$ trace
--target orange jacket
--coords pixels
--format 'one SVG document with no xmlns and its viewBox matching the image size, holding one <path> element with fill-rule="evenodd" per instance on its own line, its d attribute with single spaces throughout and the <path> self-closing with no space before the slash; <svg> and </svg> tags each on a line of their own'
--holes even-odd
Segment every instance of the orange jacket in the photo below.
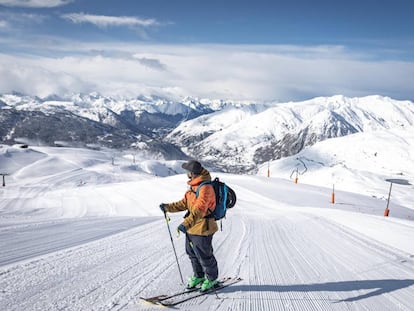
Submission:
<svg viewBox="0 0 414 311">
<path fill-rule="evenodd" d="M 210 181 L 211 179 L 210 173 L 204 168 L 200 175 L 187 182 L 189 187 L 182 200 L 172 203 L 166 204 L 166 208 L 168 212 L 178 212 L 188 210 L 188 216 L 184 218 L 183 224 L 187 230 L 187 233 L 194 235 L 199 235 L 206 236 L 214 233 L 219 229 L 214 218 L 204 218 L 211 213 L 208 210 L 213 211 L 215 207 L 216 201 L 215 193 L 213 187 L 209 184 L 201 186 L 198 197 L 196 197 L 196 192 L 199 184 L 204 181 Z"/>
</svg>

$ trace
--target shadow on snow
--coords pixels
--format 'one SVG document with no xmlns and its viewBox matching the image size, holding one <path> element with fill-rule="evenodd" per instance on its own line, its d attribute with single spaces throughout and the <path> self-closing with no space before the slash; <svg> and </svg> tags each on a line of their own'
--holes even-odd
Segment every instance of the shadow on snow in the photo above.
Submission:
<svg viewBox="0 0 414 311">
<path fill-rule="evenodd" d="M 225 292 L 231 292 L 242 291 L 255 292 L 253 291 L 261 292 L 265 291 L 274 292 L 350 292 L 360 290 L 373 290 L 368 293 L 353 297 L 341 300 L 341 302 L 350 302 L 364 299 L 388 293 L 414 285 L 414 280 L 412 279 L 395 280 L 391 279 L 385 279 L 383 280 L 364 280 L 352 281 L 334 282 L 315 284 L 291 285 L 235 285 L 222 290 Z"/>
</svg>

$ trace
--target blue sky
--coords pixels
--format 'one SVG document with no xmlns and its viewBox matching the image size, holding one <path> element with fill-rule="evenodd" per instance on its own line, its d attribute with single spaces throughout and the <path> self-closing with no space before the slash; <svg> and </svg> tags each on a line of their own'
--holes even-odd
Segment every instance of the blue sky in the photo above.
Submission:
<svg viewBox="0 0 414 311">
<path fill-rule="evenodd" d="M 395 98 L 413 100 L 414 70 L 414 2 L 406 0 L 382 1 L 293 1 L 257 1 L 115 0 L 0 0 L 0 75 L 7 78 L 0 86 L 0 92 L 18 91 L 32 95 L 45 96 L 51 93 L 94 92 L 110 95 L 136 96 L 140 94 L 283 101 L 308 99 L 315 96 L 327 96 L 339 94 L 352 97 L 378 94 Z"/>
</svg>

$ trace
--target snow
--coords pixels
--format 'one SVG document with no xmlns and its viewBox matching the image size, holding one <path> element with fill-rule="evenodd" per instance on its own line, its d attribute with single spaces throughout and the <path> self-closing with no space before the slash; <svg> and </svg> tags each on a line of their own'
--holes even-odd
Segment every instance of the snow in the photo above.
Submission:
<svg viewBox="0 0 414 311">
<path fill-rule="evenodd" d="M 228 108 L 181 123 L 165 139 L 181 146 L 186 146 L 189 154 L 196 156 L 212 163 L 220 159 L 220 167 L 236 167 L 242 165 L 246 169 L 255 169 L 257 163 L 270 157 L 273 145 L 277 152 L 279 148 L 283 148 L 283 154 L 288 154 L 300 148 L 302 144 L 306 145 L 332 137 L 342 136 L 357 132 L 374 133 L 380 130 L 400 129 L 404 130 L 414 127 L 414 103 L 409 101 L 400 101 L 380 96 L 369 96 L 357 98 L 350 98 L 343 96 L 333 96 L 329 97 L 320 97 L 300 102 L 278 103 L 269 103 L 259 109 L 255 106 L 245 106 L 241 108 L 229 106 Z"/>
<path fill-rule="evenodd" d="M 205 296 L 179 305 L 182 310 L 411 310 L 414 303 L 414 195 L 411 186 L 394 185 L 390 206 L 390 217 L 383 217 L 389 184 L 382 179 L 392 171 L 413 183 L 412 150 L 403 147 L 412 145 L 412 132 L 406 130 L 402 133 L 393 131 L 352 135 L 316 144 L 299 155 L 309 167 L 296 184 L 288 177 L 297 163 L 292 157 L 271 163 L 271 178 L 266 177 L 266 165 L 255 175 L 236 175 L 212 172 L 213 177 L 218 176 L 237 192 L 238 202 L 222 223 L 224 229 L 215 234 L 213 242 L 221 276 L 240 276 L 243 281 L 217 293 Z M 175 292 L 182 287 L 166 223 L 158 207 L 161 202 L 171 202 L 181 199 L 186 189 L 186 178 L 177 161 L 144 160 L 129 154 L 105 150 L 41 147 L 0 146 L 0 173 L 8 173 L 5 187 L 0 187 L 0 310 L 155 310 L 159 308 L 143 303 L 139 298 Z M 184 236 L 176 236 L 175 229 L 182 220 L 183 213 L 171 214 L 170 228 L 184 278 L 191 276 L 191 266 L 184 249 Z M 392 149 L 385 146 L 374 156 L 371 148 L 380 148 L 382 139 L 393 140 Z M 336 203 L 331 203 L 331 185 L 333 178 L 336 182 Z"/>
<path fill-rule="evenodd" d="M 413 186 L 414 182 L 414 127 L 408 127 L 401 129 L 383 130 L 365 133 L 358 133 L 339 138 L 331 139 L 318 143 L 293 156 L 284 158 L 278 161 L 263 165 L 259 168 L 259 175 L 266 176 L 269 167 L 270 176 L 284 178 L 295 177 L 298 170 L 298 178 L 301 183 L 306 183 L 330 188 L 334 187 L 343 190 L 386 199 L 388 195 L 389 184 L 385 179 L 404 179 L 410 182 L 411 186 L 394 185 L 392 192 L 392 201 L 404 205 L 409 208 L 414 208 Z"/>
</svg>

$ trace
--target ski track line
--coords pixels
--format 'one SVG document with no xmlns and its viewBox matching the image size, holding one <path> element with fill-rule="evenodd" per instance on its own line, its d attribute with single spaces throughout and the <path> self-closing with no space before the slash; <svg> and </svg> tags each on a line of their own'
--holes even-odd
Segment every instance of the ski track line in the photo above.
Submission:
<svg viewBox="0 0 414 311">
<path fill-rule="evenodd" d="M 410 310 L 409 306 L 399 299 L 394 298 L 393 293 L 386 293 L 382 295 L 379 303 L 371 304 L 369 300 L 363 303 L 352 301 L 353 297 L 368 295 L 373 289 L 358 289 L 342 292 L 329 291 L 328 284 L 341 287 L 342 283 L 337 281 L 360 280 L 357 262 L 362 261 L 359 257 L 369 253 L 368 257 L 381 261 L 387 260 L 394 253 L 381 245 L 377 245 L 369 240 L 365 240 L 361 243 L 356 243 L 355 239 L 362 240 L 355 234 L 350 232 L 344 241 L 344 229 L 312 216 L 289 213 L 287 217 L 282 217 L 268 220 L 247 218 L 253 228 L 262 228 L 259 233 L 249 232 L 257 237 L 252 240 L 250 250 L 254 253 L 247 257 L 254 260 L 253 267 L 253 275 L 249 272 L 250 284 L 256 282 L 256 286 L 274 284 L 294 284 L 291 291 L 283 290 L 278 294 L 275 286 L 275 291 L 261 291 L 240 297 L 228 298 L 234 302 L 229 304 L 221 301 L 220 306 L 228 309 L 315 310 L 365 310 L 380 309 L 385 306 L 390 310 L 398 306 L 398 310 Z M 411 267 L 406 270 L 404 264 L 396 260 L 397 270 L 403 268 L 401 276 L 413 275 Z M 345 243 L 345 249 L 332 256 L 336 243 Z M 372 275 L 367 275 L 361 280 L 384 278 L 384 273 Z M 319 228 L 310 236 L 306 226 Z M 410 289 L 405 288 L 399 290 L 407 292 L 405 296 L 408 302 Z M 362 268 L 368 267 L 373 263 L 368 258 Z M 302 285 L 310 290 L 293 290 Z M 257 260 L 253 254 L 262 254 L 261 260 Z M 312 287 L 322 287 L 321 290 L 312 291 Z M 232 229 L 235 225 L 235 216 L 232 220 Z M 211 302 L 213 298 L 207 297 L 204 299 Z M 273 269 L 269 271 L 268 266 L 273 264 Z M 329 238 L 320 239 L 320 237 L 332 237 L 332 242 Z M 276 238 L 278 243 L 269 243 Z M 319 285 L 315 281 L 326 281 Z M 319 240 L 313 237 L 318 237 L 322 242 L 322 249 Z M 251 291 L 254 291 L 255 285 L 251 285 Z M 395 274 L 394 268 L 389 275 Z M 253 225 L 254 221 L 261 222 Z M 301 230 L 300 225 L 306 227 Z"/>
<path fill-rule="evenodd" d="M 143 260 L 138 261 L 137 263 L 124 271 L 120 270 L 120 272 L 109 279 L 94 291 L 100 290 L 99 295 L 95 295 L 95 300 L 90 302 L 90 295 L 85 295 L 84 300 L 89 300 L 88 303 L 95 306 L 98 302 L 107 310 L 114 309 L 121 309 L 123 305 L 126 305 L 133 297 L 134 299 L 132 292 L 142 291 L 148 285 L 147 276 L 154 275 L 159 275 L 172 266 L 171 258 L 166 254 L 154 261 L 154 256 L 156 256 L 159 250 L 155 250 Z M 84 301 L 80 300 L 80 308 L 84 305 Z M 112 288 L 112 292 L 108 292 L 107 288 Z M 160 265 L 160 262 L 164 262 L 169 264 Z M 141 269 L 135 269 L 140 265 Z M 143 268 L 145 272 L 141 272 Z"/>
<path fill-rule="evenodd" d="M 128 310 L 133 306 L 133 310 L 141 310 L 143 306 L 140 302 L 139 296 L 150 296 L 159 295 L 161 289 L 165 289 L 163 293 L 167 294 L 175 291 L 184 288 L 185 284 L 180 284 L 181 282 L 178 276 L 177 264 L 174 257 L 166 226 L 165 221 L 160 230 L 165 231 L 165 242 L 169 245 L 165 245 L 163 251 L 166 257 L 162 262 L 163 266 L 158 262 L 157 266 L 160 266 L 159 272 L 152 269 L 146 269 L 147 273 L 153 277 L 143 279 L 146 284 L 139 287 L 133 287 L 130 291 L 126 290 L 124 292 L 117 303 L 112 306 L 111 310 Z M 186 283 L 186 277 L 192 275 L 190 262 L 189 262 L 187 254 L 185 252 L 184 243 L 185 237 L 181 234 L 178 240 L 176 237 L 175 232 L 172 228 L 176 228 L 182 220 L 181 216 L 171 220 L 170 225 L 177 254 L 184 280 Z"/>
<path fill-rule="evenodd" d="M 325 225 L 334 231 L 340 232 L 342 235 L 346 235 L 351 243 L 358 243 L 362 247 L 367 248 L 373 252 L 377 252 L 378 256 L 386 257 L 386 261 L 385 261 L 377 265 L 382 266 L 391 263 L 406 263 L 406 265 L 398 265 L 398 267 L 404 267 L 405 272 L 408 274 L 414 274 L 414 256 L 406 253 L 398 249 L 381 243 L 375 240 L 365 236 L 360 233 L 356 233 L 350 229 L 344 226 L 340 225 L 328 220 L 325 220 Z M 369 270 L 376 269 L 371 264 Z M 364 271 L 358 271 L 358 273 L 362 273 Z"/>
<path fill-rule="evenodd" d="M 220 276 L 240 276 L 244 280 L 221 291 L 188 301 L 179 306 L 184 310 L 384 310 L 410 310 L 414 283 L 400 281 L 414 278 L 414 259 L 407 254 L 384 245 L 325 218 L 301 211 L 289 210 L 278 207 L 270 210 L 267 205 L 256 204 L 252 207 L 253 201 L 260 202 L 262 196 L 252 194 L 251 202 L 241 198 L 235 209 L 229 211 L 228 219 L 223 220 L 223 230 L 216 233 L 213 244 L 218 262 Z M 165 223 L 164 219 L 149 223 L 94 241 L 0 268 L 0 310 L 144 310 L 155 309 L 138 303 L 138 297 L 173 292 L 179 288 L 178 272 Z M 191 275 L 191 266 L 184 249 L 184 235 L 173 239 L 184 278 Z M 181 217 L 174 217 L 169 225 L 174 236 L 176 226 L 181 222 Z M 390 285 L 377 284 L 376 280 L 385 281 L 390 280 Z M 153 240 L 162 231 L 162 239 Z"/>
<path fill-rule="evenodd" d="M 387 245 L 382 244 L 375 240 L 363 236 L 343 227 L 331 222 L 326 222 L 325 224 L 327 228 L 341 233 L 342 235 L 346 235 L 353 243 L 360 245 L 360 247 L 370 251 L 374 254 L 370 262 L 368 262 L 366 266 L 356 269 L 357 265 L 350 265 L 350 267 L 355 266 L 355 268 L 351 271 L 361 280 L 374 279 L 372 280 L 383 279 L 396 280 L 401 279 L 414 278 L 414 263 L 413 256 L 391 247 Z M 411 290 L 407 288 L 401 289 L 399 291 L 399 296 L 401 296 L 405 299 L 396 299 L 393 292 L 385 293 L 382 296 L 390 301 L 388 302 L 383 302 L 383 306 L 388 304 L 390 309 L 393 306 L 398 306 L 398 310 L 411 310 L 411 307 L 408 302 L 414 290 L 414 286 L 411 284 Z M 337 262 L 342 262 L 340 257 Z M 405 304 L 403 300 L 407 301 Z"/>
<path fill-rule="evenodd" d="M 337 236 L 347 237 L 345 243 L 349 244 L 349 248 L 363 249 L 363 252 L 342 251 L 334 252 L 334 247 L 327 245 L 326 240 L 320 240 L 320 246 L 325 258 L 332 257 L 332 262 L 326 265 L 336 267 L 337 273 L 341 279 L 347 281 L 351 274 L 355 282 L 359 280 L 363 281 L 381 279 L 387 278 L 392 279 L 398 276 L 405 279 L 407 275 L 413 275 L 412 266 L 402 265 L 398 259 L 401 255 L 397 253 L 390 252 L 389 248 L 382 245 L 375 241 L 361 237 L 353 232 L 338 226 L 325 220 L 315 218 L 327 231 L 326 236 Z M 374 269 L 370 267 L 377 262 L 382 265 L 385 262 L 392 265 L 392 269 L 388 272 L 382 269 L 379 273 L 375 273 Z M 381 303 L 383 308 L 386 304 L 391 309 L 396 303 L 390 303 L 385 300 Z M 362 260 L 360 257 L 365 255 L 369 255 L 369 260 Z M 362 273 L 361 270 L 370 270 L 372 273 Z M 394 294 L 390 293 L 381 297 L 381 299 Z M 343 296 L 342 300 L 350 297 Z M 408 291 L 408 289 L 402 289 L 401 291 Z M 400 309 L 405 310 L 402 306 Z M 404 268 L 402 272 L 400 268 Z"/>
<path fill-rule="evenodd" d="M 144 273 L 138 273 L 133 277 L 128 280 L 128 284 L 119 289 L 113 296 L 110 303 L 111 307 L 110 310 L 121 310 L 129 305 L 139 299 L 140 293 L 149 287 L 149 282 L 141 282 L 144 280 L 152 279 L 156 276 L 164 275 L 168 270 L 175 269 L 174 264 L 174 260 L 169 257 L 166 257 L 164 263 L 164 265 L 160 265 L 159 261 L 155 263 L 153 268 L 151 264 L 148 268 L 148 271 Z M 184 255 L 181 255 L 179 260 L 183 260 Z M 146 276 L 151 276 L 152 275 L 153 277 L 146 278 Z"/>
<path fill-rule="evenodd" d="M 229 219 L 223 220 L 223 231 L 218 231 L 215 235 L 213 241 L 213 246 L 215 250 L 215 255 L 217 259 L 219 267 L 219 273 L 220 277 L 235 276 L 241 276 L 243 279 L 243 275 L 238 275 L 244 261 L 247 257 L 247 247 L 244 242 L 246 239 L 247 231 L 246 220 L 244 220 L 239 224 L 235 225 L 233 220 L 230 216 Z M 201 305 L 208 301 L 207 305 L 209 310 L 218 310 L 223 302 L 223 299 L 216 299 L 216 295 L 212 294 L 199 297 L 181 304 L 179 307 L 187 310 L 197 309 Z M 184 252 L 181 261 L 190 263 L 187 256 Z M 236 254 L 232 260 L 224 260 L 229 254 Z M 144 306 L 135 306 L 133 310 L 143 310 Z M 125 308 L 127 311 L 130 306 L 126 305 Z M 217 297 L 221 297 L 220 292 Z M 232 261 L 236 259 L 236 263 Z M 235 265 L 236 267 L 236 271 L 234 271 Z M 213 304 L 209 303 L 213 300 Z"/>
<path fill-rule="evenodd" d="M 274 258 L 275 254 L 271 250 L 272 248 L 267 245 L 263 244 L 251 254 L 246 253 L 245 257 L 239 255 L 243 253 L 242 249 L 234 251 L 230 246 L 226 252 L 231 254 L 236 253 L 238 262 L 232 263 L 232 265 L 227 265 L 230 267 L 239 266 L 236 271 L 240 271 L 246 258 L 250 263 L 251 258 L 254 258 L 254 253 L 261 254 L 266 254 L 266 256 L 257 262 L 254 262 L 256 271 L 251 275 L 247 275 L 247 280 L 254 278 L 255 275 L 265 275 L 270 273 L 267 269 L 262 271 L 261 267 L 267 267 L 273 263 L 269 262 L 267 266 L 267 264 L 263 262 L 263 259 Z M 244 234 L 242 234 L 238 231 L 232 230 L 231 235 L 232 239 L 226 243 L 227 246 L 232 245 L 239 249 L 241 245 L 246 245 L 245 251 L 254 249 L 255 244 L 257 248 L 257 241 L 271 241 L 275 235 L 277 236 L 277 226 L 276 229 L 272 229 L 264 236 L 255 236 L 251 229 L 244 229 Z M 275 300 L 273 297 L 275 293 L 259 292 L 259 302 L 260 301 L 266 301 L 265 309 L 279 309 L 285 307 L 286 303 L 281 303 L 281 299 Z M 250 228 L 256 228 L 252 223 L 252 218 L 247 216 L 243 216 L 240 224 L 234 224 L 236 221 L 236 217 L 231 217 L 231 226 L 230 230 L 236 228 L 245 228 L 248 223 Z M 280 274 L 287 269 L 280 268 L 278 272 L 269 280 L 269 284 L 276 284 Z M 237 302 L 229 305 L 222 299 L 219 306 L 226 305 L 226 308 L 239 308 L 240 306 Z M 208 297 L 204 297 L 202 301 L 197 301 L 191 302 L 191 306 L 196 303 L 200 304 L 207 300 L 212 301 Z M 258 299 L 250 299 L 248 300 L 254 310 Z M 313 308 L 315 310 L 321 309 L 320 303 L 318 300 Z M 298 300 L 295 296 L 289 297 L 284 301 Z M 261 228 L 261 223 L 257 224 L 257 228 Z M 234 241 L 235 237 L 240 239 L 236 242 Z M 285 253 L 284 257 L 289 258 L 287 253 Z M 213 308 L 215 307 L 210 305 L 209 308 Z M 249 236 L 247 236 L 247 231 L 249 231 Z M 256 204 L 255 209 L 259 208 Z M 304 299 L 301 295 L 300 300 Z M 244 305 L 243 309 L 248 306 Z M 266 208 L 267 214 L 269 210 Z M 228 233 L 226 237 L 230 237 Z M 326 305 L 323 309 L 327 309 Z M 188 306 L 183 304 L 186 308 Z"/>
<path fill-rule="evenodd" d="M 301 262 L 299 259 L 303 258 L 294 246 L 295 244 L 291 237 L 291 227 L 283 221 L 279 223 L 279 221 L 283 219 L 283 217 L 274 225 L 273 225 L 275 221 L 266 222 L 266 235 L 264 238 L 265 241 L 270 241 L 273 237 L 277 237 L 281 244 L 277 247 L 273 247 L 264 243 L 259 247 L 263 247 L 267 255 L 266 258 L 281 258 L 276 260 L 278 270 L 276 274 L 272 269 L 272 273 L 267 272 L 269 278 L 266 277 L 266 284 L 274 284 L 287 283 L 293 279 L 294 282 L 299 284 L 303 283 L 305 279 L 301 275 L 302 273 L 307 274 L 301 265 L 295 265 L 296 261 L 307 267 L 311 267 L 310 271 L 313 270 L 311 266 L 307 265 L 308 261 Z M 287 301 L 298 301 L 305 300 L 311 303 L 311 309 L 322 310 L 327 307 L 322 305 L 319 300 L 314 300 L 305 293 L 287 292 Z M 265 300 L 271 301 L 274 296 L 270 290 L 258 293 L 260 297 Z M 271 307 L 279 308 L 282 306 L 276 304 Z M 266 275 L 266 271 L 264 270 L 260 273 L 264 276 Z M 303 306 L 297 306 L 304 310 Z M 282 304 L 287 307 L 286 302 Z M 268 262 L 270 266 L 272 263 Z M 260 264 L 258 261 L 257 266 Z"/>
<path fill-rule="evenodd" d="M 82 298 L 95 291 L 100 286 L 111 283 L 122 275 L 128 274 L 127 270 L 134 270 L 135 266 L 145 264 L 149 269 L 144 271 L 156 271 L 160 262 L 154 261 L 154 256 L 160 252 L 156 248 L 151 251 L 142 253 L 147 255 L 143 258 L 139 255 L 136 259 L 136 262 L 128 263 L 123 262 L 119 263 L 119 270 L 114 272 L 111 271 L 107 272 L 108 276 L 102 277 L 102 266 L 108 265 L 107 258 L 116 258 L 111 261 L 117 261 L 120 252 L 127 258 L 132 257 L 126 251 L 122 251 L 122 244 L 134 243 L 130 238 L 121 233 L 120 236 L 124 236 L 124 242 L 120 243 L 103 243 L 100 241 L 93 242 L 71 250 L 62 251 L 51 255 L 45 256 L 25 264 L 19 264 L 12 267 L 3 272 L 1 283 L 6 282 L 5 286 L 1 286 L 6 293 L 23 293 L 24 298 L 20 302 L 24 304 L 28 310 L 37 305 L 36 301 L 42 301 L 41 296 L 47 292 L 51 292 L 50 297 L 54 297 L 56 305 L 59 309 L 72 308 L 74 300 L 82 300 Z M 64 290 L 61 298 L 58 291 L 62 291 L 62 278 L 69 289 L 71 285 L 74 292 L 82 281 L 85 285 L 80 294 L 70 294 L 70 290 Z M 95 275 L 95 272 L 100 273 L 97 281 L 90 280 L 90 276 Z M 17 310 L 27 309 L 13 303 L 13 307 Z M 168 262 L 168 255 L 166 254 L 158 259 Z M 146 235 L 152 234 L 148 229 L 140 232 Z M 119 235 L 105 239 L 108 241 L 112 239 L 116 241 Z M 113 263 L 108 267 L 112 269 L 117 264 L 112 262 Z M 72 302 L 66 303 L 70 299 L 65 296 L 73 297 Z M 39 309 L 48 310 L 47 306 Z M 33 284 L 38 284 L 34 289 Z M 98 259 L 97 254 L 102 255 Z M 24 278 L 23 284 L 17 285 L 23 281 Z M 130 278 L 126 276 L 126 281 Z M 140 278 L 138 274 L 136 278 Z"/>
<path fill-rule="evenodd" d="M 220 243 L 215 254 L 218 261 L 219 269 L 219 275 L 222 277 L 240 277 L 244 279 L 248 276 L 242 273 L 242 268 L 248 260 L 248 252 L 249 244 L 245 241 L 249 241 L 248 236 L 249 232 L 248 221 L 246 217 L 241 217 L 239 222 L 232 218 L 234 217 L 229 217 L 230 221 L 224 220 L 223 231 L 219 231 L 216 235 Z M 188 306 L 193 305 L 198 305 L 204 303 L 204 301 L 215 302 L 211 306 L 210 304 L 209 309 L 214 310 L 219 310 L 224 303 L 223 294 L 219 292 L 217 296 L 214 294 L 207 296 L 201 297 L 201 299 L 189 303 Z M 228 258 L 229 254 L 231 254 L 232 258 Z M 229 213 L 234 212 L 230 210 Z M 213 299 L 209 297 L 211 295 Z M 187 306 L 184 303 L 183 306 Z"/>
<path fill-rule="evenodd" d="M 155 220 L 155 217 L 139 221 L 133 218 L 129 219 L 125 218 L 113 218 L 109 220 L 106 218 L 85 218 L 81 220 L 67 219 L 56 221 L 46 221 L 25 223 L 17 226 L 12 224 L 8 226 L 4 226 L 0 231 L 0 248 L 5 250 L 0 254 L 0 266 L 6 266 L 16 262 L 20 262 L 35 258 L 50 253 L 84 244 L 119 233 L 134 226 L 137 226 L 137 222 L 141 225 Z M 99 230 L 105 226 L 110 226 L 111 229 Z M 56 232 L 51 236 L 49 232 Z"/>
</svg>

